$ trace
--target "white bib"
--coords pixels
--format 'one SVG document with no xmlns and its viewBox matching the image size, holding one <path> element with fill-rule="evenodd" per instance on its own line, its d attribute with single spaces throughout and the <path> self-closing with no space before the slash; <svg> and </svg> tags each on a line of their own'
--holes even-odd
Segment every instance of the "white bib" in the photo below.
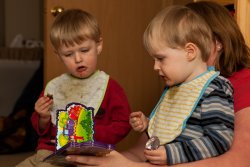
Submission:
<svg viewBox="0 0 250 167">
<path fill-rule="evenodd" d="M 214 71 L 208 71 L 197 78 L 189 82 L 176 86 L 172 87 L 164 92 L 160 100 L 155 108 L 151 114 L 148 129 L 148 133 L 150 137 L 157 136 L 160 140 L 160 144 L 165 144 L 173 141 L 176 137 L 180 135 L 183 129 L 185 128 L 186 122 L 196 107 L 205 90 L 209 84 L 213 79 L 219 75 L 219 73 Z"/>
<path fill-rule="evenodd" d="M 51 120 L 54 125 L 56 125 L 56 114 L 57 110 L 64 110 L 67 104 L 75 102 L 75 103 L 79 103 L 83 104 L 88 107 L 93 107 L 94 109 L 94 115 L 96 114 L 100 106 L 105 94 L 109 78 L 109 75 L 102 71 L 98 71 L 89 77 L 90 78 L 82 79 L 76 78 L 68 74 L 62 74 L 61 76 L 57 77 L 49 82 L 46 86 L 44 94 L 46 95 L 49 94 L 53 95 L 53 105 L 51 111 Z"/>
</svg>

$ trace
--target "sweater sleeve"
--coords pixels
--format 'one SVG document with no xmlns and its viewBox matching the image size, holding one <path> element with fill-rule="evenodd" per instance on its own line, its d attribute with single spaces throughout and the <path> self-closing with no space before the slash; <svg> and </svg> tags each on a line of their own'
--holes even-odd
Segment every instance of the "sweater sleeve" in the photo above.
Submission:
<svg viewBox="0 0 250 167">
<path fill-rule="evenodd" d="M 120 85 L 115 81 L 111 79 L 110 78 L 108 85 L 102 104 L 95 117 L 95 127 L 94 125 L 95 133 L 95 139 L 98 141 L 104 142 L 106 143 L 115 144 L 122 140 L 129 132 L 131 128 L 129 122 L 129 116 L 131 112 L 131 110 L 126 96 L 125 93 Z"/>
<path fill-rule="evenodd" d="M 230 149 L 233 139 L 234 120 L 233 95 L 233 91 L 230 83 L 224 82 L 224 84 L 216 84 L 221 86 L 217 87 L 214 84 L 206 90 L 211 91 L 200 101 L 200 107 L 196 108 L 196 113 L 193 113 L 188 124 L 186 128 L 178 138 L 174 141 L 170 143 L 165 145 L 167 156 L 167 163 L 170 165 L 187 162 L 195 161 L 217 156 L 222 154 Z M 216 89 L 212 88 L 216 87 Z"/>
<path fill-rule="evenodd" d="M 233 86 L 234 90 L 234 106 L 235 112 L 237 112 L 245 108 L 250 107 L 250 73 L 250 69 L 243 69 L 239 71 L 234 73 L 229 79 Z"/>
</svg>

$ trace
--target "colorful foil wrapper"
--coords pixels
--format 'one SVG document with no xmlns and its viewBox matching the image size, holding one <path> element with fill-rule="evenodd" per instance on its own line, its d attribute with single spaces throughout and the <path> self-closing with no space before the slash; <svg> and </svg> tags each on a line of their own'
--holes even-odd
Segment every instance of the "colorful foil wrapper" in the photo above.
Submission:
<svg viewBox="0 0 250 167">
<path fill-rule="evenodd" d="M 152 136 L 147 142 L 145 146 L 146 149 L 151 150 L 156 150 L 160 145 L 160 141 L 158 137 L 156 136 Z"/>
<path fill-rule="evenodd" d="M 94 109 L 91 107 L 87 107 L 79 103 L 71 103 L 67 105 L 65 110 L 58 110 L 57 115 L 57 129 L 56 146 L 56 150 L 58 150 L 65 145 L 70 141 L 79 143 L 84 142 L 92 142 L 94 141 L 93 137 L 94 133 L 93 125 L 94 127 L 93 117 L 93 113 Z"/>
<path fill-rule="evenodd" d="M 55 152 L 51 155 L 44 159 L 44 161 L 49 162 L 53 164 L 62 165 L 70 163 L 65 160 L 65 156 L 71 154 L 75 154 L 75 155 L 79 154 L 90 155 L 102 156 L 107 154 L 114 149 L 114 145 L 110 144 L 102 143 L 94 140 L 94 117 L 93 112 L 94 114 L 94 108 L 90 107 L 86 107 L 85 105 L 78 103 L 69 103 L 64 110 L 58 110 L 57 115 L 57 125 L 56 148 Z"/>
</svg>

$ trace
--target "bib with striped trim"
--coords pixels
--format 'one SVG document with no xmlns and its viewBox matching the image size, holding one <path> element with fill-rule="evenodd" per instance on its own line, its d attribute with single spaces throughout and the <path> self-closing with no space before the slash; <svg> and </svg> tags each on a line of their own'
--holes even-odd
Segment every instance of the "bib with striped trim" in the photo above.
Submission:
<svg viewBox="0 0 250 167">
<path fill-rule="evenodd" d="M 149 137 L 156 136 L 160 139 L 160 145 L 165 144 L 170 142 L 180 135 L 182 131 L 186 126 L 186 122 L 196 107 L 205 90 L 212 80 L 218 76 L 219 72 L 212 71 L 208 71 L 203 74 L 190 82 L 184 83 L 180 85 L 171 87 L 170 89 L 166 89 L 163 94 L 161 98 L 155 108 L 150 115 L 150 119 L 149 123 L 148 130 Z"/>
<path fill-rule="evenodd" d="M 94 115 L 96 114 L 100 106 L 105 94 L 109 78 L 109 75 L 102 71 L 96 71 L 93 75 L 88 78 L 82 79 L 76 78 L 68 74 L 63 74 L 60 76 L 50 81 L 46 86 L 44 94 L 46 95 L 49 94 L 53 95 L 53 105 L 51 111 L 51 120 L 54 125 L 56 125 L 56 114 L 57 110 L 65 109 L 66 106 L 70 103 L 80 103 L 88 107 L 93 107 L 94 109 Z"/>
</svg>

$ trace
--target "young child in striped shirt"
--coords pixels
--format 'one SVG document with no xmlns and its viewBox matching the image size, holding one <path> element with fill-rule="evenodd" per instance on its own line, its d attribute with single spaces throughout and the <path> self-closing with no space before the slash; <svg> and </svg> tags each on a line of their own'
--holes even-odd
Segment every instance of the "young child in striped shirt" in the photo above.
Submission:
<svg viewBox="0 0 250 167">
<path fill-rule="evenodd" d="M 130 116 L 130 123 L 135 131 L 146 132 L 149 138 L 158 137 L 160 143 L 158 148 L 154 149 L 149 149 L 145 148 L 144 153 L 145 158 L 151 163 L 161 165 L 166 164 L 171 165 L 205 159 L 211 157 L 218 156 L 229 150 L 232 144 L 233 139 L 234 119 L 233 94 L 233 89 L 231 83 L 225 78 L 220 76 L 218 72 L 208 68 L 206 63 L 209 59 L 210 52 L 220 51 L 223 49 L 221 43 L 217 42 L 215 47 L 213 43 L 212 32 L 204 20 L 190 9 L 183 6 L 172 6 L 163 10 L 155 16 L 148 26 L 144 34 L 144 43 L 145 47 L 154 60 L 154 70 L 165 80 L 166 87 L 158 103 L 153 110 L 149 118 L 144 115 L 142 111 L 133 112 Z"/>
</svg>

